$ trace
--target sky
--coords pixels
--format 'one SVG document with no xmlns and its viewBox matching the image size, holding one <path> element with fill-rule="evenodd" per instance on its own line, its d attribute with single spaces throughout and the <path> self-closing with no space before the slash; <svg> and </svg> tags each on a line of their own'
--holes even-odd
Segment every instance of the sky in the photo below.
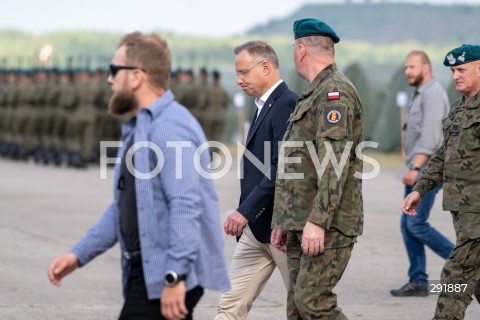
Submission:
<svg viewBox="0 0 480 320">
<path fill-rule="evenodd" d="M 57 31 L 74 30 L 129 32 L 137 30 L 146 32 L 155 31 L 172 32 L 176 34 L 185 34 L 199 36 L 219 37 L 237 35 L 244 33 L 254 26 L 265 23 L 273 19 L 284 18 L 306 4 L 317 3 L 341 3 L 346 0 L 239 0 L 235 1 L 225 0 L 126 0 L 82 0 L 78 1 L 58 0 L 9 0 L 3 2 L 0 11 L 0 29 L 14 29 L 30 33 L 39 34 Z M 447 5 L 458 4 L 473 4 L 480 5 L 480 0 L 405 0 L 401 2 L 418 3 L 426 3 Z M 365 0 L 349 0 L 353 2 L 365 2 Z M 396 2 L 393 0 L 383 0 L 387 2 Z M 379 0 L 370 0 L 370 2 L 379 2 Z"/>
</svg>

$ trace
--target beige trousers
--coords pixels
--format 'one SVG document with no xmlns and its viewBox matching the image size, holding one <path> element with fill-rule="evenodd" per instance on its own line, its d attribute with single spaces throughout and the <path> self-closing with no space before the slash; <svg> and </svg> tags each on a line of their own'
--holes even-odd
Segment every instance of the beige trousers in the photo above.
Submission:
<svg viewBox="0 0 480 320">
<path fill-rule="evenodd" d="M 248 225 L 247 225 L 237 244 L 231 264 L 230 269 L 231 290 L 222 293 L 219 304 L 218 313 L 215 320 L 244 320 L 252 306 L 254 301 L 260 294 L 274 270 L 277 266 L 282 277 L 286 290 L 288 289 L 288 283 L 289 279 L 286 254 L 276 249 L 274 246 L 257 241 Z"/>
</svg>

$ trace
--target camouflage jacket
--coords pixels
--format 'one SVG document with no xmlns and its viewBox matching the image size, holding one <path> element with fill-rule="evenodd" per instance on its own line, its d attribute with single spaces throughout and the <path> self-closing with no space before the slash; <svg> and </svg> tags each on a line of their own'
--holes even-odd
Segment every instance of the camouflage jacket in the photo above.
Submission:
<svg viewBox="0 0 480 320">
<path fill-rule="evenodd" d="M 448 115 L 443 121 L 444 142 L 429 162 L 427 170 L 418 181 L 413 190 L 419 192 L 422 197 L 439 183 L 443 182 L 443 209 L 449 211 L 480 212 L 480 201 L 477 194 L 480 189 L 480 92 L 473 97 L 467 98 L 463 96 L 454 103 Z"/>
<path fill-rule="evenodd" d="M 352 83 L 332 64 L 322 70 L 298 100 L 294 111 L 290 117 L 288 126 L 280 150 L 276 184 L 272 227 L 287 230 L 303 230 L 307 220 L 328 229 L 334 228 L 349 236 L 356 236 L 362 233 L 363 221 L 362 181 L 354 177 L 355 172 L 362 173 L 362 161 L 355 156 L 355 149 L 363 137 L 363 106 Z M 336 170 L 330 161 L 326 162 L 329 155 L 335 164 L 341 163 Z M 345 162 L 343 167 L 340 158 L 343 154 Z"/>
<path fill-rule="evenodd" d="M 208 101 L 207 112 L 207 118 L 217 120 L 224 120 L 226 111 L 228 107 L 229 101 L 229 97 L 227 91 L 221 86 L 217 84 L 213 84 L 209 86 L 207 93 L 208 97 L 207 96 Z"/>
</svg>

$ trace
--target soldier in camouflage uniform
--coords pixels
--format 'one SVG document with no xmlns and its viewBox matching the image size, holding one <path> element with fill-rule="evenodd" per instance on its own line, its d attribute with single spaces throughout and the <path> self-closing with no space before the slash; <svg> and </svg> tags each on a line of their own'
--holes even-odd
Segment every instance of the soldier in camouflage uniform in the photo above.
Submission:
<svg viewBox="0 0 480 320">
<path fill-rule="evenodd" d="M 348 263 L 354 245 L 363 228 L 363 214 L 362 181 L 353 175 L 362 172 L 362 161 L 353 153 L 363 137 L 363 106 L 352 83 L 337 69 L 334 56 L 334 46 L 340 39 L 328 25 L 315 19 L 303 19 L 294 22 L 294 62 L 298 74 L 309 82 L 309 86 L 298 100 L 296 107 L 290 118 L 280 151 L 276 184 L 272 228 L 284 230 L 283 232 L 272 232 L 272 242 L 278 247 L 286 245 L 290 278 L 287 306 L 288 320 L 307 319 L 347 319 L 337 304 L 336 294 L 332 291 L 340 279 Z M 332 165 L 339 163 L 341 156 L 344 161 L 339 170 Z"/>
<path fill-rule="evenodd" d="M 11 130 L 15 146 L 15 150 L 12 155 L 14 159 L 28 160 L 33 144 L 33 136 L 28 125 L 32 123 L 29 120 L 32 109 L 32 104 L 34 96 L 33 90 L 34 88 L 32 84 L 32 70 L 22 70 L 20 74 L 17 99 L 18 106 L 16 108 L 12 118 Z"/>
<path fill-rule="evenodd" d="M 82 79 L 77 88 L 78 101 L 79 105 L 74 116 L 79 122 L 77 125 L 76 133 L 79 138 L 80 146 L 80 156 L 82 161 L 86 164 L 96 160 L 97 155 L 96 154 L 99 149 L 98 129 L 97 126 L 99 119 L 98 105 L 96 100 L 101 98 L 101 87 L 98 81 L 92 81 L 92 73 L 85 70 L 81 79 Z"/>
<path fill-rule="evenodd" d="M 180 84 L 179 79 L 179 75 L 180 75 L 182 71 L 181 69 L 176 69 L 178 70 L 172 70 L 170 74 L 169 83 L 169 88 L 177 99 L 177 96 L 179 96 L 179 92 L 177 90 Z"/>
<path fill-rule="evenodd" d="M 0 118 L 0 121 L 3 121 L 3 126 L 5 134 L 4 137 L 5 145 L 2 151 L 2 155 L 8 157 L 13 157 L 16 147 L 13 134 L 12 125 L 18 103 L 18 70 L 12 69 L 7 71 L 6 83 L 4 87 L 4 103 L 6 107 L 4 117 Z"/>
<path fill-rule="evenodd" d="M 53 146 L 56 151 L 55 164 L 60 165 L 67 154 L 71 150 L 70 146 L 72 138 L 68 131 L 69 124 L 69 120 L 74 111 L 76 103 L 76 98 L 73 83 L 73 78 L 71 72 L 68 70 L 60 70 L 59 80 L 60 94 L 57 100 L 58 102 L 57 111 L 55 115 L 52 133 L 53 133 Z"/>
<path fill-rule="evenodd" d="M 194 81 L 193 71 L 189 68 L 188 70 L 181 72 L 179 76 L 179 84 L 176 89 L 176 96 L 177 101 L 183 105 L 194 115 L 198 115 L 197 111 L 198 91 L 195 86 Z"/>
<path fill-rule="evenodd" d="M 6 137 L 7 133 L 5 124 L 4 120 L 7 114 L 7 106 L 5 102 L 6 92 L 6 71 L 2 69 L 1 71 L 0 69 L 0 155 L 3 155 L 6 149 Z"/>
<path fill-rule="evenodd" d="M 223 133 L 225 122 L 226 112 L 229 102 L 229 97 L 227 91 L 220 85 L 220 73 L 215 70 L 212 73 L 212 83 L 209 87 L 206 93 L 207 97 L 207 107 L 205 111 L 205 131 L 209 140 L 218 141 L 222 141 Z"/>
<path fill-rule="evenodd" d="M 444 142 L 429 162 L 427 170 L 421 177 L 411 193 L 406 197 L 402 204 L 402 209 L 406 214 L 415 215 L 415 210 L 424 196 L 438 185 L 443 182 L 443 209 L 451 211 L 457 238 L 456 245 L 445 264 L 441 274 L 442 289 L 438 299 L 434 319 L 452 319 L 459 320 L 464 319 L 465 311 L 472 300 L 473 293 L 480 302 L 480 291 L 476 286 L 480 277 L 480 202 L 478 195 L 480 186 L 480 45 L 464 45 L 448 52 L 443 64 L 451 68 L 456 88 L 463 96 L 454 103 L 448 116 L 443 121 Z"/>
<path fill-rule="evenodd" d="M 43 134 L 43 128 L 45 123 L 47 122 L 46 101 L 50 89 L 49 82 L 49 75 L 46 69 L 39 68 L 41 69 L 35 69 L 33 76 L 34 82 L 32 85 L 32 94 L 31 105 L 25 131 L 25 136 L 28 137 L 27 144 L 27 150 L 29 150 L 30 154 L 34 156 L 35 162 L 41 161 L 47 148 L 45 138 Z"/>
<path fill-rule="evenodd" d="M 43 144 L 43 164 L 55 163 L 58 165 L 61 161 L 59 152 L 55 147 L 55 142 L 56 138 L 54 133 L 55 125 L 55 121 L 57 117 L 60 95 L 61 97 L 61 87 L 59 84 L 59 70 L 55 69 L 51 70 L 48 85 L 48 87 L 45 99 L 45 104 L 43 114 L 43 120 L 41 126 L 41 133 Z"/>
<path fill-rule="evenodd" d="M 91 93 L 88 84 L 88 72 L 84 69 L 76 69 L 74 72 L 74 81 L 72 89 L 72 96 L 73 108 L 70 113 L 70 117 L 67 119 L 66 136 L 68 155 L 67 165 L 70 166 L 80 168 L 84 168 L 88 165 L 82 155 L 83 132 L 85 120 L 85 116 L 90 108 Z"/>
<path fill-rule="evenodd" d="M 97 69 L 93 75 L 92 80 L 92 85 L 96 87 L 94 91 L 94 102 L 96 117 L 94 151 L 92 154 L 92 159 L 94 162 L 98 162 L 100 157 L 100 141 L 117 141 L 120 137 L 120 122 L 118 117 L 108 114 L 108 102 L 111 96 L 111 89 L 106 79 L 104 71 L 101 69 Z"/>
<path fill-rule="evenodd" d="M 205 68 L 201 68 L 198 76 L 198 80 L 193 89 L 193 96 L 196 97 L 196 102 L 195 107 L 191 109 L 192 113 L 201 125 L 205 133 L 208 140 L 212 140 L 211 138 L 210 129 L 207 125 L 208 109 L 208 90 L 209 86 L 208 81 L 208 72 Z"/>
</svg>

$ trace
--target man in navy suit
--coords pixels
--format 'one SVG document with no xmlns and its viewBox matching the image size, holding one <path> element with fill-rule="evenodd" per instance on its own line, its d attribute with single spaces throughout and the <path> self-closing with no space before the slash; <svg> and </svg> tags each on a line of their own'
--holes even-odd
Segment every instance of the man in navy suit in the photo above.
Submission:
<svg viewBox="0 0 480 320">
<path fill-rule="evenodd" d="M 270 244 L 274 190 L 278 156 L 278 146 L 286 130 L 288 119 L 294 108 L 298 96 L 290 90 L 280 77 L 278 57 L 272 47 L 263 41 L 250 41 L 236 47 L 234 51 L 236 57 L 235 64 L 237 83 L 247 95 L 254 97 L 258 109 L 252 122 L 245 145 L 246 149 L 242 159 L 242 171 L 240 205 L 237 210 L 231 213 L 224 224 L 224 229 L 227 234 L 239 237 L 230 269 L 231 290 L 222 293 L 216 320 L 225 319 L 246 319 L 248 312 L 273 272 L 278 266 L 286 288 L 288 288 L 288 273 L 285 253 L 278 250 Z"/>
</svg>

